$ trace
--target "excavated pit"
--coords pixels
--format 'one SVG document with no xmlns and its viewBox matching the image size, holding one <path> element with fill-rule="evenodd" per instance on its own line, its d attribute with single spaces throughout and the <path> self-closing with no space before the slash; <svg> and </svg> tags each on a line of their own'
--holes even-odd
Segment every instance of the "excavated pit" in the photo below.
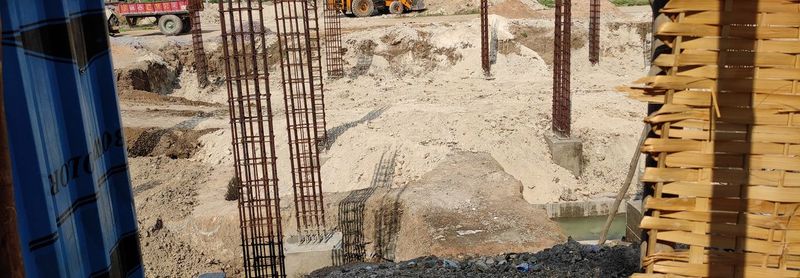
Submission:
<svg viewBox="0 0 800 278">
<path fill-rule="evenodd" d="M 191 158 L 202 146 L 198 138 L 204 135 L 219 130 L 216 128 L 195 130 L 176 128 L 161 129 L 159 128 L 125 128 L 124 131 L 126 143 L 128 147 L 128 155 L 131 157 L 142 157 L 165 156 L 174 159 L 182 159 Z"/>
</svg>

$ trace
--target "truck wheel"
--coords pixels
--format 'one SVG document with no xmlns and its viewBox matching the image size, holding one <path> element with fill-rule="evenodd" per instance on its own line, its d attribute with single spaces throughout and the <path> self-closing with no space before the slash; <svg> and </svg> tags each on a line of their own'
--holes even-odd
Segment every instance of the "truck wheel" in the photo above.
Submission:
<svg viewBox="0 0 800 278">
<path fill-rule="evenodd" d="M 368 17 L 374 14 L 375 9 L 374 4 L 371 0 L 355 0 L 353 1 L 352 2 L 352 12 L 358 17 Z"/>
<path fill-rule="evenodd" d="M 179 17 L 175 15 L 164 15 L 159 18 L 158 23 L 159 28 L 162 34 L 169 36 L 177 35 L 182 31 L 183 27 L 183 23 Z"/>
<path fill-rule="evenodd" d="M 389 12 L 393 14 L 402 14 L 404 10 L 404 6 L 403 5 L 399 0 L 396 0 L 392 2 L 389 7 Z"/>
</svg>

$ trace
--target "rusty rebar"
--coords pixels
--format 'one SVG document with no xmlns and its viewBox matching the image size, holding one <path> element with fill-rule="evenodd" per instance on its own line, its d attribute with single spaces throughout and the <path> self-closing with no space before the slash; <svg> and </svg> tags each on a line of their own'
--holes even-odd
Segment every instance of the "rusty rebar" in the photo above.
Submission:
<svg viewBox="0 0 800 278">
<path fill-rule="evenodd" d="M 314 94 L 313 98 L 316 127 L 317 141 L 317 145 L 323 145 L 327 135 L 323 80 L 320 36 L 317 4 L 316 0 L 305 0 L 308 17 L 309 37 L 309 41 L 311 52 L 311 61 L 310 65 L 314 88 L 313 90 Z"/>
<path fill-rule="evenodd" d="M 600 39 L 600 7 L 601 3 L 600 0 L 590 0 L 590 14 L 589 47 L 589 60 L 593 65 L 599 63 Z"/>
<path fill-rule="evenodd" d="M 318 143 L 318 128 L 315 100 L 318 78 L 315 78 L 314 60 L 312 56 L 312 48 L 313 30 L 309 28 L 309 13 L 308 4 L 303 0 L 275 0 L 274 4 L 279 48 L 283 91 L 284 95 L 290 157 L 292 161 L 291 165 L 298 234 L 304 239 L 321 238 L 325 231 L 325 225 Z"/>
<path fill-rule="evenodd" d="M 204 8 L 202 0 L 190 0 L 187 8 L 190 14 L 191 28 L 194 58 L 195 58 L 195 67 L 199 86 L 202 88 L 206 87 L 209 83 L 208 76 L 208 70 L 205 51 L 204 52 L 202 33 L 200 13 Z"/>
<path fill-rule="evenodd" d="M 324 11 L 325 44 L 326 64 L 327 73 L 329 78 L 340 78 L 344 76 L 343 57 L 343 53 L 341 37 L 341 26 L 339 14 L 342 9 L 339 1 L 333 0 L 324 0 L 326 3 Z"/>
<path fill-rule="evenodd" d="M 571 0 L 556 0 L 555 15 L 553 77 L 553 96 L 552 119 L 552 127 L 555 134 L 561 137 L 567 138 L 570 137 L 571 114 L 570 86 L 570 66 L 571 44 Z"/>
<path fill-rule="evenodd" d="M 285 272 L 283 245 L 274 139 L 273 118 L 269 88 L 268 63 L 268 55 L 265 42 L 265 29 L 262 23 L 264 19 L 262 2 L 257 0 L 219 0 L 220 23 L 222 36 L 226 89 L 227 89 L 235 172 L 235 183 L 239 192 L 238 206 L 245 277 L 285 277 Z"/>
<path fill-rule="evenodd" d="M 480 4 L 481 38 L 481 54 L 482 68 L 484 72 L 484 75 L 489 76 L 491 72 L 490 71 L 491 63 L 490 65 L 489 50 L 488 22 L 488 0 L 481 0 Z"/>
</svg>

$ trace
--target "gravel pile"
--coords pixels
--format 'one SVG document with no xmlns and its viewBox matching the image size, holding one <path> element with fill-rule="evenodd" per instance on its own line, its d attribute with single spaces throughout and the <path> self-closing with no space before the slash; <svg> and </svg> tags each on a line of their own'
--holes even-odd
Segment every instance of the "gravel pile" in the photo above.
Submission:
<svg viewBox="0 0 800 278">
<path fill-rule="evenodd" d="M 360 263 L 322 269 L 311 273 L 309 277 L 627 277 L 638 270 L 639 252 L 635 247 L 618 245 L 611 247 L 607 246 L 583 245 L 569 238 L 567 243 L 560 244 L 537 253 L 526 253 L 508 254 L 491 257 L 464 258 L 460 260 L 453 260 L 438 258 L 434 256 L 424 257 L 397 263 L 390 262 L 382 263 Z"/>
</svg>

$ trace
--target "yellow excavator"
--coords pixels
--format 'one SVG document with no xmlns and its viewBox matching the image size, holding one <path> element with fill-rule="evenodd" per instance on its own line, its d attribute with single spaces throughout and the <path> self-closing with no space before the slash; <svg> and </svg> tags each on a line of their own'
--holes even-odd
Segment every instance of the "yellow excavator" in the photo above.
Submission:
<svg viewBox="0 0 800 278">
<path fill-rule="evenodd" d="M 401 14 L 407 11 L 419 11 L 425 9 L 425 5 L 423 0 L 327 0 L 328 5 L 335 6 L 344 14 L 360 17 L 367 17 L 388 11 L 390 14 Z"/>
</svg>

